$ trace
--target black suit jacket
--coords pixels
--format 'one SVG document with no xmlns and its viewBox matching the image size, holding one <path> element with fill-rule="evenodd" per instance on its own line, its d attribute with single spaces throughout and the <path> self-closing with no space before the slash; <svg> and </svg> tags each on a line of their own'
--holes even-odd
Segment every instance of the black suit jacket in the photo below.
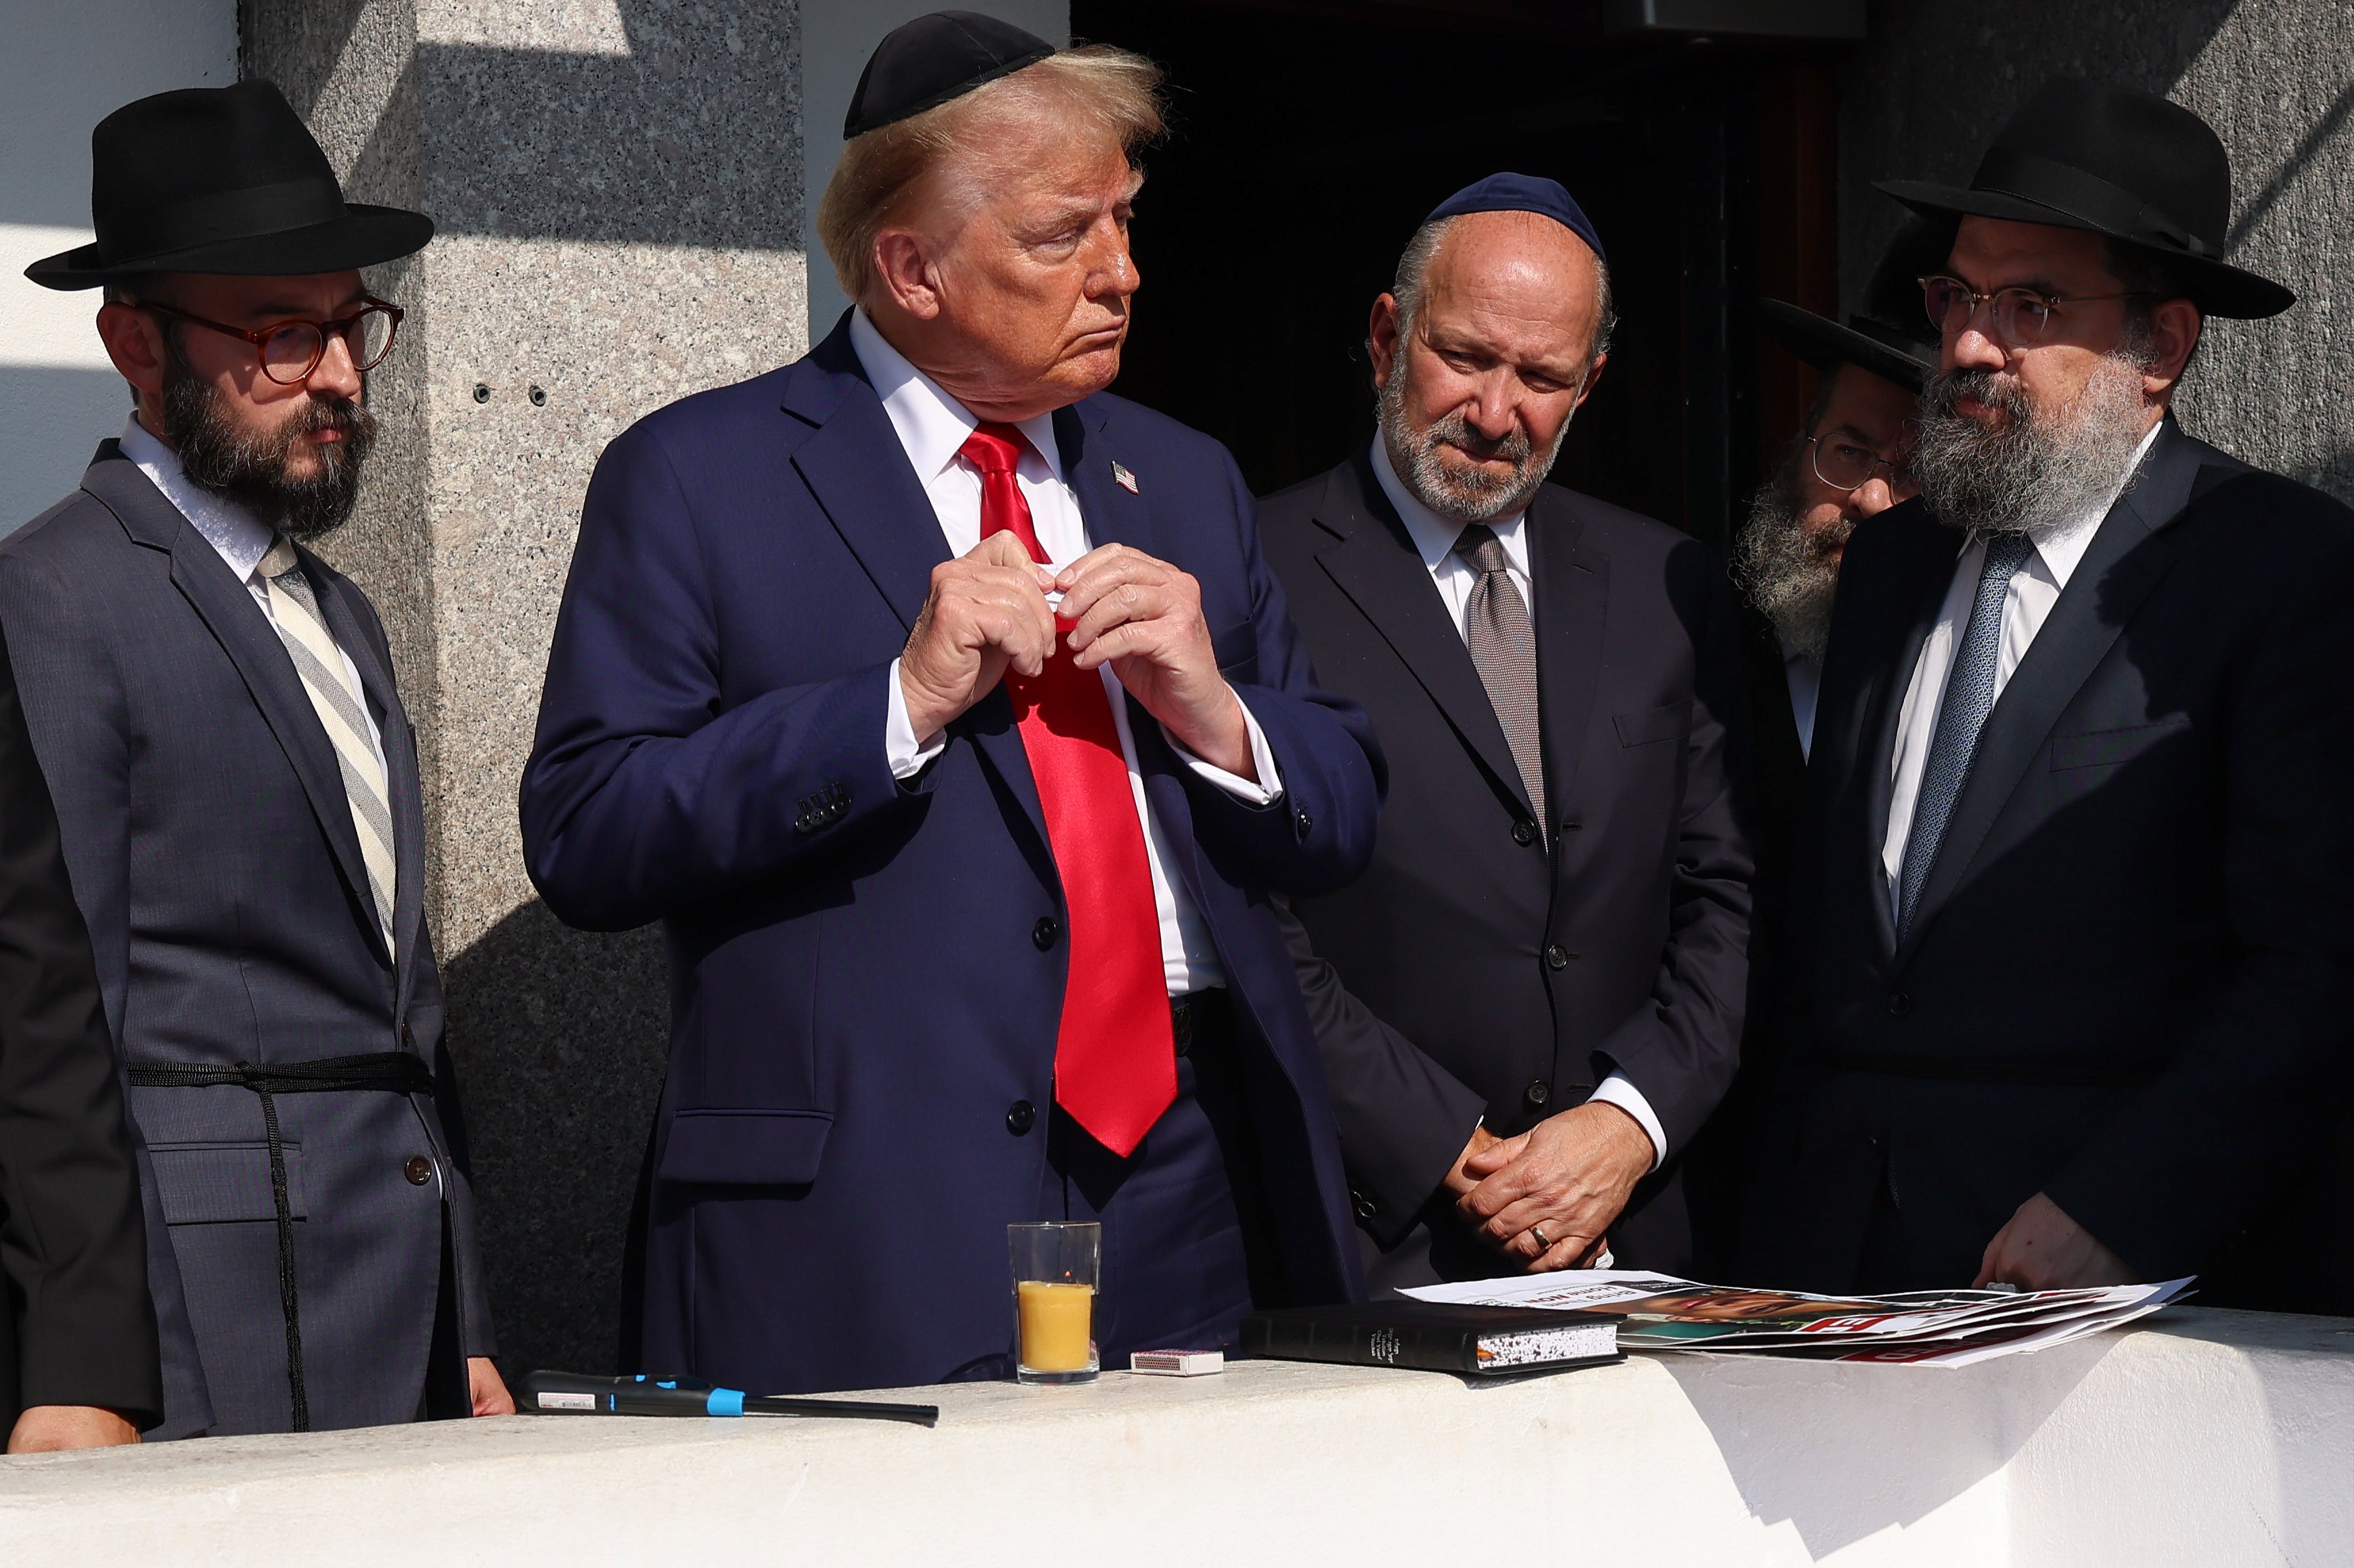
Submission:
<svg viewBox="0 0 2354 1568">
<path fill-rule="evenodd" d="M 2149 1279 L 2207 1273 L 2211 1290 L 2247 1287 L 2246 1243 L 2296 1189 L 2341 1092 L 2354 963 L 2354 514 L 2315 491 L 2243 465 L 2168 422 L 2134 482 L 2112 509 L 1993 711 L 1903 946 L 1896 946 L 1882 857 L 1896 719 L 1920 648 L 1951 581 L 1962 538 L 1914 502 L 1862 524 L 1845 555 L 1802 829 L 1787 1027 L 1794 1059 L 1770 1120 L 1746 1242 L 1758 1282 L 1823 1288 L 1967 1284 L 1994 1233 L 2039 1190 Z M 2321 1260 L 2288 1255 L 2263 1297 L 2278 1301 Z"/>
<path fill-rule="evenodd" d="M 0 1443 L 25 1406 L 59 1404 L 109 1406 L 143 1429 L 160 1422 L 164 1409 L 154 1316 L 148 1295 L 139 1188 L 113 1054 L 85 930 L 72 897 L 52 803 L 33 751 L 5 647 L 0 645 Z"/>
<path fill-rule="evenodd" d="M 1713 1108 L 1734 1070 L 1744 1001 L 1750 864 L 1728 788 L 1723 714 L 1737 701 L 1728 585 L 1704 547 L 1665 525 L 1549 484 L 1532 504 L 1528 519 L 1547 794 L 1557 828 L 1548 849 L 1462 636 L 1364 456 L 1261 503 L 1263 535 L 1323 685 L 1367 708 L 1393 766 L 1373 869 L 1350 889 L 1294 906 L 1309 942 L 1301 970 L 1331 1080 L 1360 1222 L 1386 1248 L 1412 1232 L 1478 1122 L 1506 1137 L 1580 1101 L 1615 1067 L 1642 1090 L 1678 1153 Z M 1690 1244 L 1673 1160 L 1641 1186 L 1612 1238 L 1622 1263 L 1680 1267 Z M 1447 1223 L 1434 1230 L 1433 1262 L 1444 1272 L 1493 1273 L 1496 1259 Z"/>
</svg>

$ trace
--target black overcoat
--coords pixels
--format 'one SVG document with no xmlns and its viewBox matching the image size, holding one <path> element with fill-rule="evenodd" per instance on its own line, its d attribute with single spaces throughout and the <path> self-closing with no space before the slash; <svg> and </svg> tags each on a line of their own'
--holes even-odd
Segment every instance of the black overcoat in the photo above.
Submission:
<svg viewBox="0 0 2354 1568">
<path fill-rule="evenodd" d="M 2346 1279 L 2345 1205 L 2319 1202 L 2333 1176 L 2316 1163 L 2343 1106 L 2354 962 L 2354 513 L 2317 491 L 2250 467 L 2186 435 L 2170 419 L 2109 514 L 1993 710 L 1904 944 L 1896 944 L 1882 860 L 1898 708 L 1964 542 L 1916 500 L 1862 524 L 1845 553 L 1802 821 L 1781 1033 L 1789 1061 L 1766 1113 L 1744 1244 L 1753 1282 L 1824 1289 L 1967 1285 L 1992 1235 L 2039 1190 L 2148 1279 L 2205 1275 L 2210 1298 L 2317 1307 Z M 2300 1204 L 2317 1211 L 2299 1240 L 2281 1229 Z"/>
</svg>

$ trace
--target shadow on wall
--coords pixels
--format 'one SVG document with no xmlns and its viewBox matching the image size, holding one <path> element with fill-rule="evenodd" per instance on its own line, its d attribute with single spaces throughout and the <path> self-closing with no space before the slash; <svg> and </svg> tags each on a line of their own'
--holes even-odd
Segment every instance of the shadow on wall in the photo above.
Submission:
<svg viewBox="0 0 2354 1568">
<path fill-rule="evenodd" d="M 459 1065 L 483 1249 L 503 1362 L 512 1375 L 538 1366 L 591 1372 L 610 1370 L 616 1355 L 622 1234 L 664 1067 L 668 1031 L 666 971 L 659 927 L 613 936 L 571 930 L 535 901 L 515 910 L 444 966 L 452 1047 Z"/>
<path fill-rule="evenodd" d="M 7 437 L 0 445 L 0 537 L 9 534 L 72 492 L 100 442 L 121 432 L 131 405 L 125 383 L 111 370 L 40 366 L 0 366 L 0 429 Z"/>
<path fill-rule="evenodd" d="M 394 7 L 362 0 L 243 0 L 246 71 L 272 76 L 331 147 L 345 140 L 359 145 L 351 186 L 390 201 L 401 191 L 426 197 L 441 232 L 797 251 L 801 244 L 799 31 L 731 26 L 724 8 L 616 0 L 627 51 L 574 52 L 560 24 L 545 48 L 370 37 Z M 461 129 L 461 136 L 414 145 L 419 114 L 426 124 Z M 411 50 L 400 67 L 375 71 L 347 64 Z M 748 33 L 772 44 L 767 58 L 746 53 Z M 741 134 L 748 119 L 773 130 L 773 137 Z M 347 95 L 322 101 L 333 78 Z M 714 50 L 730 57 L 717 70 L 705 63 Z"/>
<path fill-rule="evenodd" d="M 2105 1337 L 2025 1356 L 1957 1369 L 1858 1368 L 1882 1376 L 1825 1377 L 1820 1363 L 1725 1356 L 1662 1358 L 1664 1364 L 1712 1436 L 1750 1513 L 1769 1527 L 1788 1520 L 1815 1561 L 1893 1529 L 1907 1530 L 1996 1477 L 2115 1346 Z M 2008 1504 L 1999 1491 L 1967 1506 L 1999 1510 Z M 1825 1486 L 1826 1475 L 1841 1477 L 1841 1485 Z M 1901 1379 L 1909 1384 L 1898 1393 L 1887 1385 Z"/>
</svg>

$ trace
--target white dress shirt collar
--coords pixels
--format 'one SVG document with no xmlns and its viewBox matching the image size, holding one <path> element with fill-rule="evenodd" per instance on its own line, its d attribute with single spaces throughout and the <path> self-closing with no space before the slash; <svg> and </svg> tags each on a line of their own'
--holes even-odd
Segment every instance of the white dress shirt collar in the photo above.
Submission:
<svg viewBox="0 0 2354 1568">
<path fill-rule="evenodd" d="M 119 443 L 123 453 L 216 550 L 241 583 L 249 580 L 274 542 L 274 532 L 245 507 L 223 498 L 187 479 L 177 453 L 142 426 L 134 415 L 128 422 Z"/>
<path fill-rule="evenodd" d="M 852 313 L 850 341 L 920 480 L 928 482 L 954 462 L 966 440 L 981 421 L 886 342 L 861 307 Z M 1051 412 L 1016 424 L 1059 482 L 1063 477 Z"/>
<path fill-rule="evenodd" d="M 1377 432 L 1372 443 L 1372 460 L 1376 481 L 1398 513 L 1427 569 L 1436 574 L 1447 561 L 1466 525 L 1442 516 L 1418 499 L 1398 477 L 1387 451 L 1385 440 Z M 1530 577 L 1524 509 L 1487 523 L 1505 550 L 1510 568 L 1524 579 Z"/>
</svg>

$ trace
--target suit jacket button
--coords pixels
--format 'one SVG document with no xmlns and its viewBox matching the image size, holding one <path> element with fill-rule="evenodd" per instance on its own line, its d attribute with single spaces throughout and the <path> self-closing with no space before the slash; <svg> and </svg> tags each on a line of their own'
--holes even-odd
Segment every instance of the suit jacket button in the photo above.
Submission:
<svg viewBox="0 0 2354 1568">
<path fill-rule="evenodd" d="M 1028 1100 L 1015 1100 L 1006 1113 L 1005 1123 L 1008 1132 L 1016 1137 L 1024 1136 L 1035 1121 L 1035 1109 Z"/>
<path fill-rule="evenodd" d="M 1911 1003 L 1909 996 L 1901 991 L 1890 994 L 1887 1003 L 1887 1010 L 1892 1016 L 1901 1018 L 1905 1016 L 1909 1013 Z"/>
<path fill-rule="evenodd" d="M 1355 1214 L 1361 1219 L 1369 1220 L 1374 1217 L 1377 1213 L 1377 1206 L 1375 1202 L 1362 1192 L 1352 1192 L 1351 1195 Z"/>
<path fill-rule="evenodd" d="M 403 1173 L 409 1183 L 416 1186 L 424 1186 L 431 1181 L 433 1173 L 432 1162 L 425 1155 L 416 1155 L 409 1158 L 405 1164 Z"/>
<path fill-rule="evenodd" d="M 1543 951 L 1543 960 L 1549 969 L 1559 970 L 1566 968 L 1573 955 L 1557 944 L 1547 946 Z"/>
<path fill-rule="evenodd" d="M 1535 842 L 1538 837 L 1538 832 L 1534 824 L 1523 819 L 1515 821 L 1511 829 L 1511 837 L 1517 844 L 1526 847 Z"/>
<path fill-rule="evenodd" d="M 1524 1092 L 1524 1100 L 1527 1107 L 1532 1112 L 1540 1111 L 1547 1104 L 1549 1097 L 1549 1086 L 1543 1080 L 1532 1081 Z"/>
<path fill-rule="evenodd" d="M 1303 836 L 1310 832 L 1312 827 L 1312 819 L 1308 811 L 1303 810 L 1297 812 L 1296 821 L 1299 833 Z"/>
<path fill-rule="evenodd" d="M 1055 946 L 1059 935 L 1059 925 L 1053 917 L 1040 917 L 1034 926 L 1032 938 L 1034 946 L 1043 952 L 1049 950 Z"/>
</svg>

